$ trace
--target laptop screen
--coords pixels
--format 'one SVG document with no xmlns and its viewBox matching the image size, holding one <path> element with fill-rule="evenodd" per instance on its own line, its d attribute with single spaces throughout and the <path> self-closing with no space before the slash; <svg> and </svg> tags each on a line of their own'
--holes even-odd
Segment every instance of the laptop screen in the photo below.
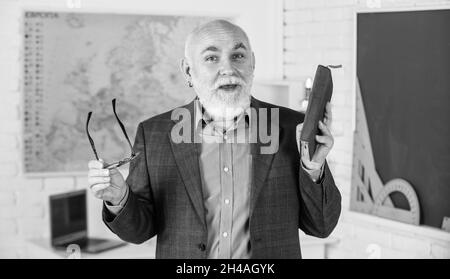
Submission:
<svg viewBox="0 0 450 279">
<path fill-rule="evenodd" d="M 76 191 L 50 196 L 50 214 L 51 236 L 52 245 L 63 245 L 75 240 L 87 237 L 87 219 L 86 190 L 79 190 L 81 191 Z"/>
</svg>

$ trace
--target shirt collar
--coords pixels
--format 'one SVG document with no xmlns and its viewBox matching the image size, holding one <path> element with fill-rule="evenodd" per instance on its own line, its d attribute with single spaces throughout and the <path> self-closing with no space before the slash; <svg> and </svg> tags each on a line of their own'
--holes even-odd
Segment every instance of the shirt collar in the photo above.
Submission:
<svg viewBox="0 0 450 279">
<path fill-rule="evenodd" d="M 194 121 L 196 131 L 199 127 L 199 125 L 203 125 L 200 127 L 203 128 L 210 123 L 211 123 L 212 120 L 204 108 L 201 104 L 201 103 L 197 96 L 194 102 L 195 106 L 194 118 L 195 122 Z M 243 113 L 236 117 L 235 118 L 235 123 L 234 127 L 237 127 L 237 124 L 244 118 L 246 126 L 247 127 L 250 125 L 251 117 L 250 109 L 246 109 Z"/>
</svg>

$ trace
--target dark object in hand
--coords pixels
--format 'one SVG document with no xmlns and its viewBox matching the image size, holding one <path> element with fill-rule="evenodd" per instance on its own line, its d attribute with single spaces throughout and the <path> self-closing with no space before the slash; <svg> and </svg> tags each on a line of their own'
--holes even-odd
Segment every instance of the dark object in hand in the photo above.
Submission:
<svg viewBox="0 0 450 279">
<path fill-rule="evenodd" d="M 302 130 L 300 140 L 308 144 L 310 158 L 312 158 L 316 148 L 316 143 L 315 136 L 319 133 L 318 124 L 324 117 L 326 103 L 330 101 L 332 96 L 333 86 L 331 72 L 329 68 L 321 65 L 318 65 L 314 80 L 311 95 L 310 94 L 308 105 Z M 339 66 L 328 66 L 334 68 Z"/>
</svg>

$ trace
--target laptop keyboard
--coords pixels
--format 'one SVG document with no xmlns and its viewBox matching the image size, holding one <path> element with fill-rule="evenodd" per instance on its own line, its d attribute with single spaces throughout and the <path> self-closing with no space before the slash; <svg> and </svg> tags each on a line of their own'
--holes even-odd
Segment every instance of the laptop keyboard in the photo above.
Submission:
<svg viewBox="0 0 450 279">
<path fill-rule="evenodd" d="M 87 244 L 91 246 L 92 245 L 97 245 L 108 242 L 108 240 L 104 239 L 90 238 L 89 240 L 88 238 Z"/>
<path fill-rule="evenodd" d="M 112 240 L 97 238 L 90 238 L 88 239 L 80 239 L 75 241 L 71 241 L 70 244 L 76 244 L 79 245 L 82 251 L 90 253 L 96 253 L 125 245 L 127 243 L 120 241 Z M 58 248 L 64 248 L 68 246 L 69 244 L 58 246 L 56 247 Z"/>
<path fill-rule="evenodd" d="M 82 239 L 71 242 L 80 246 L 80 248 L 83 248 L 89 246 L 94 246 L 107 242 L 107 240 L 106 239 L 91 238 L 87 239 Z"/>
</svg>

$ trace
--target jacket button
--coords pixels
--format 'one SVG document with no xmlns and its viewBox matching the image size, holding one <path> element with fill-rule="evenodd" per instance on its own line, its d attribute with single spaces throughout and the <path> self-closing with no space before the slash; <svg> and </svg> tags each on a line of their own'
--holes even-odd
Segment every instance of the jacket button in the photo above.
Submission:
<svg viewBox="0 0 450 279">
<path fill-rule="evenodd" d="M 201 251 L 205 251 L 206 249 L 206 245 L 204 243 L 200 243 L 198 246 L 198 247 Z"/>
</svg>

